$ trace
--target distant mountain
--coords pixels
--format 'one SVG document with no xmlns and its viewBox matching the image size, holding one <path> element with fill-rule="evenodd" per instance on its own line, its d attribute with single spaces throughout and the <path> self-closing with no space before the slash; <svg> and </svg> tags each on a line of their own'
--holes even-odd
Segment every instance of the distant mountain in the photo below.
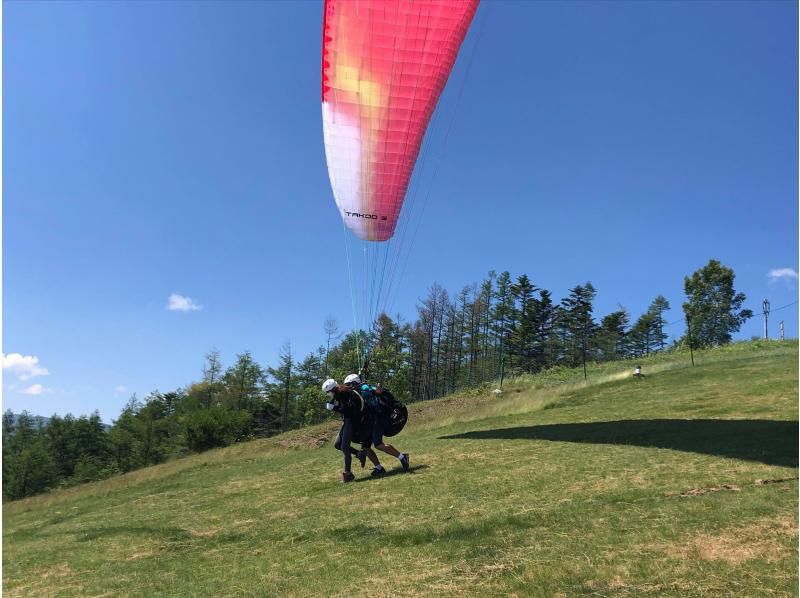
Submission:
<svg viewBox="0 0 800 598">
<path fill-rule="evenodd" d="M 33 414 L 29 414 L 34 421 L 34 426 L 40 428 L 44 428 L 48 426 L 51 418 Z M 4 413 L 6 414 L 11 413 L 13 425 L 16 427 L 18 421 L 21 415 L 20 413 L 15 413 L 8 410 Z M 112 426 L 103 422 L 103 427 L 105 431 L 108 431 Z"/>
<path fill-rule="evenodd" d="M 30 414 L 34 421 L 34 426 L 41 428 L 45 427 L 49 424 L 50 418 L 42 416 Z M 11 412 L 13 425 L 16 427 L 17 424 L 21 415 L 20 413 L 15 413 Z M 9 410 L 4 413 L 9 413 Z"/>
</svg>

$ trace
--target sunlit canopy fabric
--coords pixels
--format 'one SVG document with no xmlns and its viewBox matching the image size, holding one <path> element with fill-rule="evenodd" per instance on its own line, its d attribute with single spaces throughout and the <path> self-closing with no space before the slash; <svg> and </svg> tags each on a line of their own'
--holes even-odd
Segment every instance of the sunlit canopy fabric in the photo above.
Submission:
<svg viewBox="0 0 800 598">
<path fill-rule="evenodd" d="M 478 0 L 326 0 L 324 10 L 322 62 L 322 106 L 324 139 L 329 174 L 335 200 L 346 225 L 358 238 L 371 241 L 385 241 L 392 237 L 426 129 L 478 5 Z"/>
</svg>

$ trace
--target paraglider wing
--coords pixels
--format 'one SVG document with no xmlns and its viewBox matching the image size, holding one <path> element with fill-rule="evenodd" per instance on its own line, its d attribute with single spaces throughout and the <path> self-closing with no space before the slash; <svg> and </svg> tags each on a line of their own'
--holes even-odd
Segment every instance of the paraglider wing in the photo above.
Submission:
<svg viewBox="0 0 800 598">
<path fill-rule="evenodd" d="M 326 0 L 324 11 L 322 65 L 322 105 L 324 138 L 329 175 L 335 199 L 345 224 L 358 238 L 371 241 L 385 241 L 392 237 L 426 129 L 478 5 L 478 0 Z"/>
</svg>

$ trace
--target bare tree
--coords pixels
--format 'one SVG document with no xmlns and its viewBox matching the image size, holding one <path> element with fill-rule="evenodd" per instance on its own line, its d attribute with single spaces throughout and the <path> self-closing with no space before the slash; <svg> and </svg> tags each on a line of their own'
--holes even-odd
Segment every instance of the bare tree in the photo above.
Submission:
<svg viewBox="0 0 800 598">
<path fill-rule="evenodd" d="M 203 380 L 206 384 L 208 393 L 207 406 L 210 406 L 213 402 L 213 396 L 222 371 L 222 365 L 219 356 L 219 351 L 214 347 L 205 357 L 206 361 L 203 367 Z"/>
<path fill-rule="evenodd" d="M 328 358 L 329 356 L 331 343 L 338 341 L 341 336 L 336 319 L 332 316 L 328 316 L 323 325 L 323 329 L 326 335 L 326 346 L 324 364 L 324 374 L 327 379 L 328 376 Z"/>
</svg>

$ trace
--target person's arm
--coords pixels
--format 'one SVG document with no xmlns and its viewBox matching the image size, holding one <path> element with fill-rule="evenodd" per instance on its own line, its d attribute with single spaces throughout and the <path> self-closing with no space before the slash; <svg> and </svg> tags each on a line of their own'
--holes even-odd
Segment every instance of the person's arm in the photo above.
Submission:
<svg viewBox="0 0 800 598">
<path fill-rule="evenodd" d="M 340 397 L 340 393 L 337 393 L 327 402 L 326 407 L 327 409 L 342 414 L 343 412 L 343 407 L 342 402 Z"/>
</svg>

